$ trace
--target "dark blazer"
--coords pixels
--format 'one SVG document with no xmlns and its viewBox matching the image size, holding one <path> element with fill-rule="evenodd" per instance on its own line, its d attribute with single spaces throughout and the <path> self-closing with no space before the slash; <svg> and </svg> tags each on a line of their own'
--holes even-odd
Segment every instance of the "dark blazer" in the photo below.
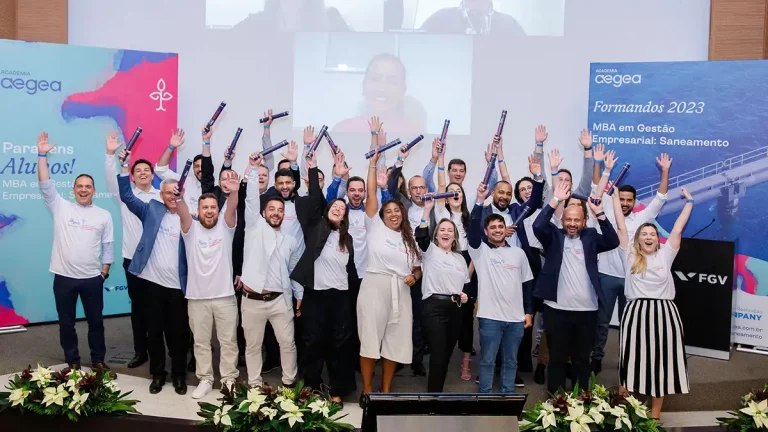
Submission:
<svg viewBox="0 0 768 432">
<path fill-rule="evenodd" d="M 562 266 L 565 234 L 563 230 L 558 228 L 550 221 L 555 209 L 546 204 L 532 225 L 537 238 L 541 243 L 545 251 L 545 263 L 538 279 L 533 295 L 544 300 L 557 301 L 557 290 L 560 270 Z M 597 260 L 598 254 L 612 250 L 619 246 L 619 238 L 613 226 L 607 219 L 602 220 L 598 219 L 602 235 L 595 228 L 584 228 L 580 233 L 580 238 L 582 242 L 585 255 L 585 262 L 591 283 L 600 301 L 605 302 L 598 275 Z"/>
<path fill-rule="evenodd" d="M 309 231 L 305 235 L 305 241 L 306 249 L 291 274 L 291 279 L 301 284 L 304 288 L 305 292 L 314 290 L 314 262 L 320 256 L 331 231 L 325 217 L 321 217 Z M 353 244 L 351 235 L 348 235 L 345 244 L 346 249 L 349 253 L 349 258 L 346 267 L 349 282 L 358 280 L 358 277 L 355 265 Z"/>
</svg>

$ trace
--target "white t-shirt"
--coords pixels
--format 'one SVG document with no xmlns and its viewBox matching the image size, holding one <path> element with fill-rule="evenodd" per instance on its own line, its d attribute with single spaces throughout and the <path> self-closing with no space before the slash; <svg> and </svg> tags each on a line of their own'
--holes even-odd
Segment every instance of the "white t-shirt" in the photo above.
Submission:
<svg viewBox="0 0 768 432">
<path fill-rule="evenodd" d="M 676 292 L 671 272 L 671 266 L 679 250 L 673 249 L 668 243 L 664 243 L 657 252 L 652 255 L 646 255 L 646 272 L 637 274 L 631 274 L 631 268 L 635 259 L 635 255 L 631 249 L 620 249 L 626 260 L 625 288 L 624 292 L 628 301 L 642 298 L 653 299 L 674 300 Z"/>
<path fill-rule="evenodd" d="M 434 244 L 430 244 L 429 248 L 422 255 L 423 278 L 422 289 L 422 298 L 425 299 L 429 297 L 433 294 L 454 295 L 461 293 L 464 285 L 470 280 L 466 261 L 460 253 L 448 252 Z"/>
<path fill-rule="evenodd" d="M 367 270 L 376 273 L 382 273 L 399 276 L 404 278 L 412 273 L 411 268 L 417 265 L 410 257 L 402 240 L 401 233 L 390 229 L 384 223 L 377 213 L 373 218 L 366 217 L 366 225 L 368 236 L 368 255 Z"/>
<path fill-rule="evenodd" d="M 533 224 L 536 219 L 541 211 L 541 209 L 536 209 L 530 216 L 523 221 L 524 226 L 530 248 L 543 249 L 542 245 L 535 235 L 533 228 Z"/>
<path fill-rule="evenodd" d="M 299 252 L 303 253 L 305 246 L 303 232 L 297 216 L 296 207 L 295 203 L 290 201 L 285 201 L 284 210 L 284 218 L 280 228 L 284 235 L 288 235 L 296 239 L 297 244 L 299 248 Z"/>
<path fill-rule="evenodd" d="M 522 284 L 533 279 L 533 275 L 526 256 L 522 249 L 514 246 L 491 248 L 484 241 L 478 249 L 469 248 L 469 253 L 473 261 L 478 277 L 478 306 L 477 317 L 507 322 L 524 322 L 525 314 Z"/>
<path fill-rule="evenodd" d="M 364 276 L 367 264 L 368 255 L 367 246 L 367 235 L 365 218 L 367 218 L 365 211 L 361 208 L 356 210 L 349 208 L 349 233 L 352 237 L 355 256 L 354 257 L 357 274 L 360 279 Z"/>
<path fill-rule="evenodd" d="M 414 202 L 412 201 L 410 206 L 407 212 L 408 214 L 408 219 L 413 233 L 415 233 L 416 228 L 420 225 L 424 210 L 424 208 L 419 206 Z"/>
<path fill-rule="evenodd" d="M 111 215 L 108 211 L 94 205 L 85 207 L 75 202 L 65 200 L 58 193 L 52 180 L 47 180 L 39 183 L 43 197 L 53 216 L 53 243 L 49 268 L 51 272 L 63 276 L 76 279 L 87 279 L 101 275 L 102 262 L 112 264 L 114 252 L 105 250 L 102 258 L 102 250 L 104 246 L 113 247 L 113 223 Z"/>
<path fill-rule="evenodd" d="M 557 291 L 557 302 L 546 300 L 545 304 L 557 309 L 576 311 L 594 311 L 598 309 L 598 299 L 589 277 L 586 266 L 583 245 L 580 238 L 573 239 L 566 236 L 564 240 L 564 245 L 562 266 L 560 270 Z"/>
<path fill-rule="evenodd" d="M 180 221 L 178 214 L 173 214 L 167 211 L 162 220 L 151 254 L 145 267 L 138 277 L 150 281 L 167 288 L 181 289 L 179 274 L 179 255 Z"/>
<path fill-rule="evenodd" d="M 503 211 L 497 208 L 495 205 L 491 204 L 492 213 L 500 215 L 504 218 L 505 224 L 507 226 L 511 226 L 515 220 L 512 220 L 511 216 L 508 209 Z M 506 241 L 511 245 L 519 247 L 521 246 L 520 242 L 517 235 L 516 230 L 510 237 L 506 237 Z"/>
<path fill-rule="evenodd" d="M 451 212 L 442 204 L 437 204 L 434 208 L 436 223 L 439 223 L 443 219 L 450 219 L 456 226 L 458 233 L 460 250 L 465 251 L 468 249 L 468 244 L 467 235 L 462 220 L 462 212 Z"/>
<path fill-rule="evenodd" d="M 348 290 L 348 281 L 346 267 L 349 260 L 349 251 L 340 249 L 339 245 L 340 233 L 335 230 L 330 232 L 320 255 L 314 262 L 314 290 L 321 290 L 335 289 L 340 290 Z"/>
<path fill-rule="evenodd" d="M 188 233 L 181 232 L 184 240 L 188 267 L 188 278 L 185 298 L 199 300 L 226 297 L 234 295 L 232 261 L 232 244 L 235 228 L 229 228 L 224 219 L 223 215 L 220 215 L 216 225 L 210 229 L 204 227 L 197 221 L 193 221 Z"/>
</svg>

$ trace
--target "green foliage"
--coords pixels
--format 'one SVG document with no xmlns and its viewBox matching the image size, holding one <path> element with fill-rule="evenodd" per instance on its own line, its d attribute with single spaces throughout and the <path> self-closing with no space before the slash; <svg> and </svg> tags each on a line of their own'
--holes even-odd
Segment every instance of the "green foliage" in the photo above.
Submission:
<svg viewBox="0 0 768 432">
<path fill-rule="evenodd" d="M 717 418 L 720 425 L 726 427 L 729 431 L 750 432 L 757 431 L 763 429 L 768 429 L 768 384 L 761 390 L 754 390 L 741 398 L 740 409 L 728 412 L 730 417 L 725 417 Z"/>
</svg>

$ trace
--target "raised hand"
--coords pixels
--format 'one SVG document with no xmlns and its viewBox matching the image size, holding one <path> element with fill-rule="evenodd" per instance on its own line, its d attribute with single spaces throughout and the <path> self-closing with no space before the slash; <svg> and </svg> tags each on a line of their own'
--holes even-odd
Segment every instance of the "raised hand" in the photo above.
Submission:
<svg viewBox="0 0 768 432">
<path fill-rule="evenodd" d="M 488 145 L 485 154 L 486 163 L 490 163 L 492 153 L 494 153 L 496 149 L 495 148 L 493 143 L 489 144 Z"/>
<path fill-rule="evenodd" d="M 373 116 L 368 122 L 371 131 L 373 132 L 377 132 L 377 133 L 381 131 L 383 124 L 380 120 L 378 116 Z"/>
<path fill-rule="evenodd" d="M 488 186 L 481 182 L 478 187 L 477 190 L 476 201 L 477 203 L 484 202 L 487 197 L 489 192 L 489 188 Z"/>
<path fill-rule="evenodd" d="M 377 182 L 377 186 L 381 189 L 386 189 L 387 187 L 388 180 L 388 176 L 386 172 L 379 172 L 376 178 Z"/>
<path fill-rule="evenodd" d="M 429 200 L 423 201 L 423 208 L 425 213 L 427 213 L 431 212 L 434 207 L 435 203 L 435 200 L 433 199 L 431 200 Z"/>
<path fill-rule="evenodd" d="M 599 213 L 603 212 L 603 205 L 601 200 L 598 205 L 590 199 L 591 200 L 587 200 L 587 203 L 592 213 L 596 218 Z M 604 214 L 599 217 L 604 218 L 605 216 Z"/>
<path fill-rule="evenodd" d="M 378 133 L 377 137 L 376 144 L 380 147 L 386 144 L 387 144 L 387 134 L 383 130 Z"/>
<path fill-rule="evenodd" d="M 41 132 L 38 137 L 38 141 L 37 145 L 39 154 L 46 154 L 57 145 L 55 144 L 50 144 L 48 140 L 48 132 Z"/>
<path fill-rule="evenodd" d="M 593 158 L 595 162 L 603 161 L 605 158 L 605 146 L 602 144 L 598 144 L 594 147 L 593 152 Z"/>
<path fill-rule="evenodd" d="M 310 145 L 315 141 L 316 137 L 313 126 L 308 126 L 304 128 L 303 135 L 303 141 L 306 146 Z"/>
<path fill-rule="evenodd" d="M 264 123 L 264 127 L 268 127 L 272 125 L 273 119 L 272 114 L 273 116 L 273 111 L 272 109 L 268 109 L 264 114 L 263 117 L 267 117 L 269 119 Z"/>
<path fill-rule="evenodd" d="M 211 140 L 214 129 L 214 127 L 211 127 L 206 133 L 206 128 L 204 127 L 201 132 L 202 140 L 205 142 L 210 142 Z"/>
<path fill-rule="evenodd" d="M 172 131 L 172 135 L 170 141 L 170 145 L 175 148 L 180 147 L 184 142 L 185 133 L 183 129 L 180 128 L 175 131 Z M 210 139 L 212 132 L 208 132 L 206 139 L 206 134 L 203 129 L 203 141 L 210 141 Z"/>
<path fill-rule="evenodd" d="M 536 127 L 535 132 L 535 141 L 537 144 L 541 143 L 543 144 L 546 140 L 548 137 L 548 133 L 545 125 L 540 125 Z"/>
<path fill-rule="evenodd" d="M 558 182 L 557 186 L 553 192 L 553 196 L 560 201 L 564 200 L 570 196 L 570 185 L 565 182 Z"/>
<path fill-rule="evenodd" d="M 556 173 L 559 169 L 559 165 L 560 166 L 564 159 L 560 157 L 559 150 L 556 148 L 549 152 L 549 157 L 550 169 L 552 173 Z"/>
<path fill-rule="evenodd" d="M 693 197 L 686 188 L 682 187 L 681 188 L 681 192 L 683 196 L 684 196 L 686 200 L 693 200 Z"/>
<path fill-rule="evenodd" d="M 495 136 L 493 142 L 497 155 L 498 158 L 504 160 L 503 141 L 503 137 L 501 137 Z"/>
<path fill-rule="evenodd" d="M 317 166 L 317 152 L 312 152 L 306 159 L 306 165 L 307 169 L 316 168 Z"/>
<path fill-rule="evenodd" d="M 257 167 L 262 163 L 263 157 L 261 153 L 262 152 L 253 152 L 249 157 L 249 165 L 252 167 Z"/>
<path fill-rule="evenodd" d="M 580 144 L 584 147 L 585 150 L 591 147 L 593 142 L 592 139 L 593 139 L 591 131 L 590 131 L 586 128 L 581 131 L 581 134 L 579 140 Z"/>
<path fill-rule="evenodd" d="M 239 190 L 240 186 L 240 180 L 238 175 L 235 171 L 231 170 L 226 170 L 222 179 L 222 180 L 228 187 L 229 193 L 235 193 Z"/>
<path fill-rule="evenodd" d="M 290 141 L 289 146 L 288 144 L 286 152 L 281 153 L 282 157 L 286 159 L 292 163 L 296 163 L 298 156 L 298 146 L 295 141 Z"/>
<path fill-rule="evenodd" d="M 656 163 L 660 166 L 662 170 L 666 170 L 667 171 L 670 169 L 672 161 L 672 157 L 671 159 L 668 154 L 664 153 L 660 154 L 660 158 L 656 158 Z"/>
<path fill-rule="evenodd" d="M 334 176 L 339 177 L 344 177 L 348 175 L 351 170 L 351 167 L 346 166 L 345 157 L 344 153 L 340 151 L 334 156 L 334 166 L 333 170 Z"/>
<path fill-rule="evenodd" d="M 510 237 L 514 234 L 516 230 L 516 226 L 512 225 L 509 225 L 505 227 L 505 237 Z"/>
<path fill-rule="evenodd" d="M 119 153 L 118 157 L 122 162 L 123 164 L 130 165 L 131 153 L 131 151 L 127 151 L 125 148 Z"/>
<path fill-rule="evenodd" d="M 433 141 L 432 146 L 432 160 L 436 161 L 436 160 L 443 154 L 439 151 L 442 145 L 442 144 L 439 138 L 435 137 Z"/>
<path fill-rule="evenodd" d="M 224 152 L 224 156 L 225 160 L 227 160 L 231 162 L 235 158 L 236 152 L 234 149 L 230 155 L 227 147 Z"/>
<path fill-rule="evenodd" d="M 119 147 L 123 144 L 119 142 L 119 134 L 113 130 L 105 137 L 106 141 L 107 155 L 114 155 Z"/>
<path fill-rule="evenodd" d="M 542 171 L 541 164 L 538 158 L 534 155 L 530 155 L 528 158 L 529 170 L 534 176 L 540 175 Z"/>
<path fill-rule="evenodd" d="M 409 155 L 411 150 L 405 151 L 403 150 L 407 147 L 406 146 L 405 144 L 400 147 L 399 146 L 398 153 L 399 157 L 404 161 L 408 156 Z"/>
<path fill-rule="evenodd" d="M 609 150 L 609 151 L 605 153 L 604 158 L 605 162 L 605 168 L 609 170 L 610 170 L 614 167 L 616 162 L 618 159 L 618 157 L 615 157 L 615 151 L 613 150 Z"/>
</svg>

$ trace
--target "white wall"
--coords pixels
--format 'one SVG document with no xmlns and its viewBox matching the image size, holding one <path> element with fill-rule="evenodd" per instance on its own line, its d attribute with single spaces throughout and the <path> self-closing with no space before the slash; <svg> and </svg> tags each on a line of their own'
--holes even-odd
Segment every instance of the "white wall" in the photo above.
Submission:
<svg viewBox="0 0 768 432">
<path fill-rule="evenodd" d="M 474 38 L 471 93 L 471 135 L 449 139 L 448 155 L 465 159 L 469 165 L 469 182 L 478 183 L 485 169 L 481 150 L 493 135 L 501 109 L 509 110 L 505 132 L 506 156 L 514 179 L 526 173 L 525 155 L 533 150 L 533 129 L 538 124 L 546 124 L 551 132 L 547 148 L 558 146 L 565 157 L 565 165 L 580 176 L 579 152 L 577 142 L 578 131 L 586 126 L 589 62 L 707 60 L 710 2 L 702 0 L 617 2 L 610 0 L 573 0 L 565 4 L 563 37 L 531 37 L 509 40 L 478 37 Z M 180 53 L 179 124 L 191 132 L 181 156 L 186 159 L 199 152 L 197 133 L 222 99 L 229 104 L 218 125 L 218 139 L 214 141 L 214 157 L 221 154 L 238 126 L 246 128 L 235 167 L 246 164 L 246 152 L 256 148 L 261 132 L 256 120 L 268 106 L 280 111 L 292 110 L 294 69 L 293 38 L 292 34 L 266 35 L 246 29 L 205 30 L 206 0 L 69 0 L 69 40 L 72 44 L 173 52 Z M 362 153 L 368 143 L 365 138 L 341 142 L 356 172 L 364 175 Z M 422 143 L 406 165 L 406 174 L 411 175 L 420 171 L 429 154 L 428 145 Z M 274 137 L 300 139 L 299 129 L 291 130 L 291 121 L 281 121 L 272 126 Z M 328 171 L 329 159 L 325 150 L 320 165 Z M 435 93 L 456 91 L 448 86 L 443 86 Z M 327 121 L 319 115 L 313 122 L 317 126 Z M 319 104 L 332 107 L 334 100 L 321 100 Z M 434 69 L 434 76 L 439 77 L 442 71 Z"/>
</svg>

